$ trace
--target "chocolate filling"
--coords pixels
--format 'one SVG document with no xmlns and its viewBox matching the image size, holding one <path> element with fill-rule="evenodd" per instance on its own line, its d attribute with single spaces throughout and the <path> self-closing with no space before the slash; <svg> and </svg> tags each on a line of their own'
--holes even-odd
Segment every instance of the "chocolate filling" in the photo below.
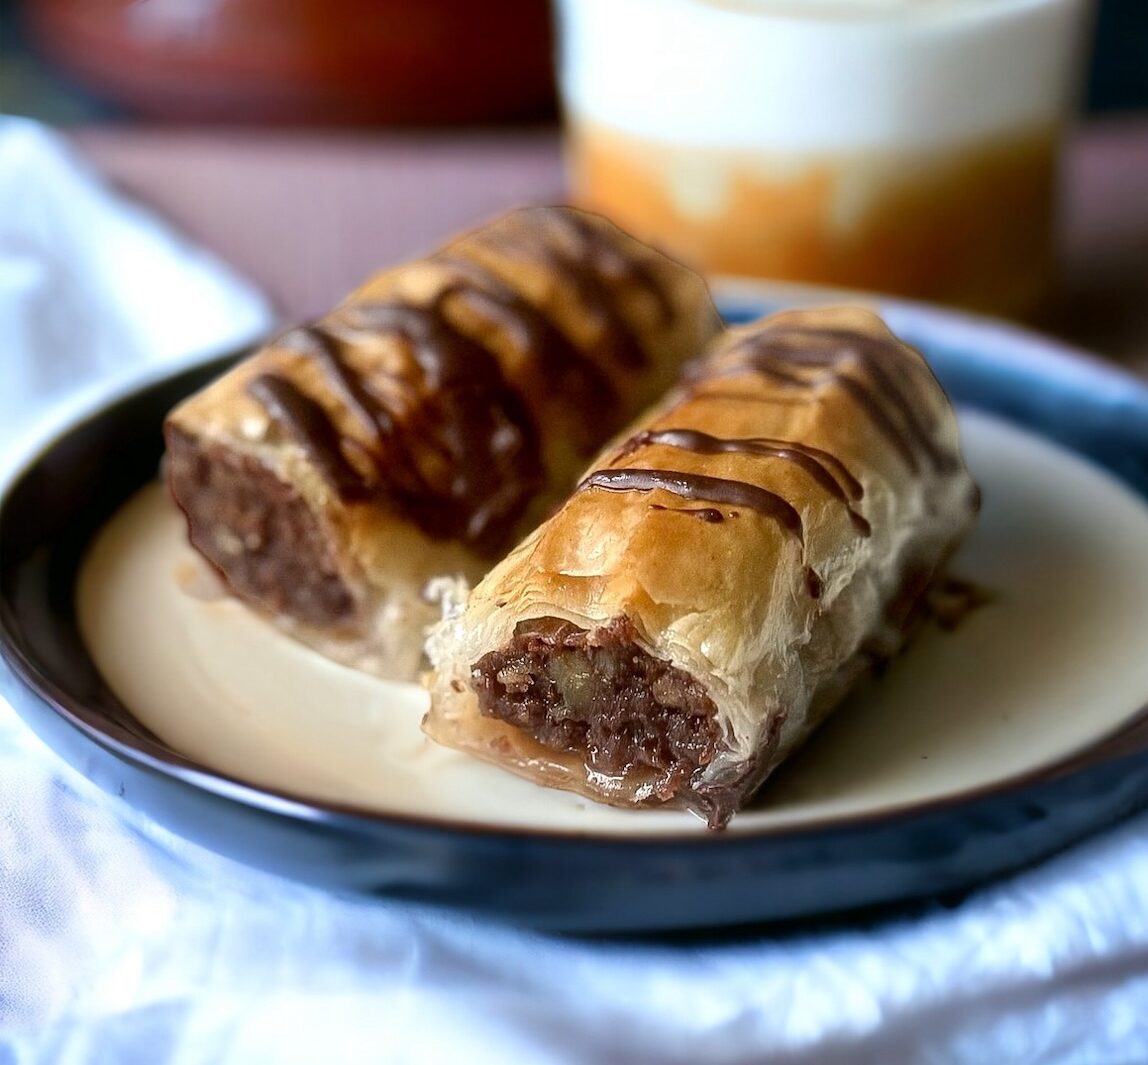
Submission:
<svg viewBox="0 0 1148 1065">
<path fill-rule="evenodd" d="M 714 703 L 690 674 L 638 648 L 633 626 L 623 617 L 591 632 L 551 616 L 520 623 L 509 643 L 479 659 L 470 670 L 481 712 L 523 730 L 549 749 L 581 755 L 590 770 L 614 776 L 645 770 L 655 772 L 661 780 L 657 797 L 664 800 L 677 793 L 698 768 L 711 762 L 721 739 Z"/>
<path fill-rule="evenodd" d="M 216 569 L 236 594 L 276 614 L 287 614 L 302 622 L 322 627 L 351 626 L 356 619 L 356 601 L 344 580 L 320 522 L 295 491 L 259 461 L 217 444 L 205 444 L 171 425 L 167 430 L 167 478 L 172 495 L 187 517 L 190 542 Z"/>
</svg>

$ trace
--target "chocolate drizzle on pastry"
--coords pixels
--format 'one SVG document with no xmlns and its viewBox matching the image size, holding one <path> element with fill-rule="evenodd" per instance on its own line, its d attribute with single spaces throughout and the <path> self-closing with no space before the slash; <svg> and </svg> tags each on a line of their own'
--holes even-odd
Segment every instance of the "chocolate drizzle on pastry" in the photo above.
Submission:
<svg viewBox="0 0 1148 1065">
<path fill-rule="evenodd" d="M 900 455 L 911 472 L 919 471 L 921 455 L 937 472 L 952 472 L 960 466 L 957 458 L 936 446 L 929 426 L 924 424 L 917 413 L 920 397 L 913 385 L 905 385 L 886 364 L 897 359 L 896 342 L 835 329 L 792 331 L 782 325 L 744 338 L 727 354 L 731 361 L 714 370 L 706 370 L 706 378 L 735 376 L 751 370 L 784 387 L 812 391 L 826 384 L 825 371 L 833 382 L 847 392 Z M 849 371 L 855 368 L 861 371 L 860 376 Z"/>
<path fill-rule="evenodd" d="M 381 480 L 392 485 L 395 490 L 416 493 L 425 491 L 418 476 L 418 470 L 408 452 L 398 424 L 388 409 L 367 386 L 363 378 L 345 359 L 339 339 L 320 324 L 314 323 L 295 330 L 295 335 L 307 341 L 309 351 L 335 393 L 372 442 L 370 457 Z M 372 494 L 368 483 L 356 472 L 358 480 L 352 490 L 338 492 L 344 501 L 369 498 Z M 329 438 L 339 447 L 338 433 Z"/>
<path fill-rule="evenodd" d="M 705 815 L 711 828 L 721 828 L 775 768 L 807 738 L 878 655 L 897 651 L 920 598 L 966 529 L 973 503 L 970 481 L 958 458 L 954 414 L 919 355 L 887 334 L 879 318 L 857 308 L 788 313 L 727 334 L 686 379 L 590 469 L 565 505 L 475 588 L 463 612 L 431 630 L 432 702 L 423 726 L 430 736 L 537 781 L 625 807 L 672 803 Z"/>
<path fill-rule="evenodd" d="M 609 466 L 587 476 L 578 487 L 578 492 L 594 488 L 612 491 L 648 492 L 660 489 L 688 500 L 745 507 L 771 519 L 804 544 L 804 527 L 799 511 L 780 495 L 748 482 L 676 470 L 619 468 L 613 465 L 650 446 L 664 446 L 706 455 L 739 454 L 789 461 L 804 471 L 825 491 L 844 506 L 859 536 L 870 536 L 870 523 L 851 504 L 864 496 L 863 486 L 836 457 L 821 449 L 795 442 L 762 437 L 744 438 L 722 438 L 694 429 L 669 428 L 641 431 L 620 444 Z M 819 599 L 823 590 L 823 579 L 808 565 L 804 569 L 806 591 L 812 599 Z M 725 516 L 715 507 L 681 509 L 712 524 L 723 521 Z M 670 509 L 655 503 L 650 509 L 663 510 Z"/>
<path fill-rule="evenodd" d="M 463 305 L 510 337 L 516 349 L 529 355 L 525 363 L 543 390 L 561 389 L 580 405 L 594 407 L 598 416 L 595 422 L 587 424 L 579 444 L 583 453 L 588 455 L 599 448 L 603 434 L 618 426 L 620 397 L 609 375 L 544 314 L 485 267 L 476 262 L 448 254 L 440 254 L 434 260 L 454 272 L 462 282 L 452 285 L 446 297 Z"/>
<path fill-rule="evenodd" d="M 339 433 L 324 408 L 314 400 L 302 392 L 288 379 L 274 374 L 261 374 L 249 384 L 248 391 L 267 411 L 272 418 L 285 426 L 321 472 L 325 479 L 342 498 L 357 498 L 361 493 L 362 483 L 357 472 L 346 460 L 339 446 Z"/>
<path fill-rule="evenodd" d="M 434 258 L 450 278 L 428 305 L 391 301 L 351 303 L 326 320 L 300 328 L 283 339 L 303 346 L 320 369 L 332 396 L 361 429 L 360 437 L 343 437 L 333 412 L 280 373 L 262 374 L 247 390 L 298 444 L 344 503 L 387 502 L 434 539 L 461 539 L 484 555 L 503 549 L 529 499 L 536 493 L 544 477 L 536 415 L 549 389 L 570 389 L 595 416 L 575 443 L 588 454 L 619 421 L 619 395 L 607 371 L 582 350 L 544 313 L 503 282 L 490 265 L 447 252 Z M 635 331 L 617 309 L 608 280 L 638 288 L 654 298 L 660 316 L 668 321 L 673 314 L 668 295 L 647 264 L 622 250 L 587 220 L 566 212 L 540 209 L 544 223 L 516 241 L 482 230 L 472 239 L 507 256 L 540 258 L 562 275 L 602 334 L 594 347 L 604 362 L 635 370 L 649 362 Z M 343 353 L 343 341 L 366 331 L 399 340 L 406 354 L 405 366 L 372 384 Z M 487 325 L 511 337 L 523 360 L 512 376 L 483 338 L 463 329 L 459 319 L 462 308 Z"/>
<path fill-rule="evenodd" d="M 670 325 L 674 316 L 673 306 L 667 293 L 647 264 L 623 251 L 587 220 L 571 212 L 549 208 L 538 208 L 522 213 L 541 225 L 522 228 L 512 236 L 492 229 L 474 233 L 474 240 L 498 254 L 514 253 L 534 259 L 548 271 L 561 276 L 574 294 L 583 314 L 596 325 L 599 336 L 594 345 L 604 353 L 606 361 L 635 371 L 647 366 L 650 360 L 633 329 L 617 308 L 608 282 L 645 293 L 654 303 L 662 326 Z"/>
<path fill-rule="evenodd" d="M 829 382 L 847 392 L 914 473 L 920 471 L 922 458 L 938 473 L 958 469 L 958 459 L 939 448 L 917 411 L 922 399 L 913 386 L 901 383 L 886 363 L 901 361 L 896 341 L 835 329 L 793 331 L 780 326 L 740 338 L 733 346 L 696 365 L 682 397 L 686 401 L 707 396 L 712 382 L 753 372 L 787 389 L 812 393 Z M 617 447 L 608 465 L 584 478 L 577 490 L 648 492 L 661 489 L 687 500 L 746 507 L 771 519 L 804 544 L 803 521 L 798 511 L 783 497 L 750 482 L 672 469 L 621 468 L 617 466 L 644 448 L 660 446 L 706 455 L 738 454 L 789 462 L 807 474 L 819 487 L 844 507 L 857 533 L 864 538 L 871 534 L 870 522 L 853 506 L 865 496 L 863 486 L 838 458 L 827 451 L 794 441 L 764 437 L 726 438 L 689 428 L 670 427 L 640 431 Z M 815 570 L 805 567 L 806 591 L 814 600 L 821 596 L 824 584 Z M 686 511 L 709 521 L 724 520 L 715 506 Z M 732 393 L 724 398 L 774 402 L 773 398 Z"/>
<path fill-rule="evenodd" d="M 728 350 L 696 365 L 683 397 L 686 401 L 708 397 L 712 381 L 753 372 L 788 389 L 811 391 L 825 385 L 826 377 L 852 397 L 914 472 L 920 471 L 919 454 L 937 471 L 950 472 L 958 467 L 958 459 L 938 448 L 914 407 L 920 396 L 902 386 L 884 363 L 900 358 L 895 342 L 840 330 L 788 331 L 780 327 L 742 338 Z M 767 516 L 804 542 L 802 519 L 794 507 L 781 496 L 744 481 L 673 470 L 619 468 L 615 466 L 646 447 L 663 446 L 705 455 L 738 454 L 788 461 L 807 473 L 825 492 L 844 506 L 857 533 L 865 538 L 871 534 L 870 522 L 853 506 L 865 496 L 862 484 L 834 454 L 794 441 L 763 437 L 723 438 L 694 429 L 674 427 L 641 431 L 619 445 L 608 467 L 588 475 L 578 488 L 644 492 L 661 489 L 693 501 L 744 506 Z M 807 567 L 806 586 L 810 597 L 819 599 L 823 586 L 819 575 Z M 774 402 L 773 398 L 722 392 L 723 399 Z M 705 521 L 721 520 L 721 512 L 704 507 Z M 860 366 L 862 377 L 849 372 Z"/>
<path fill-rule="evenodd" d="M 674 306 L 647 263 L 624 253 L 616 243 L 605 239 L 603 234 L 580 215 L 567 211 L 539 208 L 538 211 L 546 213 L 550 224 L 572 238 L 578 249 L 573 258 L 578 267 L 575 272 L 596 279 L 599 275 L 619 283 L 636 287 L 644 291 L 657 305 L 661 326 L 669 325 L 674 317 Z M 567 264 L 572 258 L 566 256 Z"/>
<path fill-rule="evenodd" d="M 871 531 L 869 522 L 849 504 L 864 497 L 863 486 L 836 457 L 823 450 L 792 441 L 758 437 L 750 438 L 721 438 L 694 429 L 670 428 L 659 430 L 647 430 L 637 433 L 622 444 L 614 460 L 618 461 L 645 447 L 659 445 L 709 455 L 733 453 L 785 460 L 799 467 L 830 495 L 845 506 L 854 525 L 861 535 L 868 536 Z"/>
<path fill-rule="evenodd" d="M 593 472 L 580 483 L 577 492 L 595 488 L 611 491 L 644 493 L 660 489 L 690 500 L 730 505 L 750 509 L 774 521 L 787 533 L 795 536 L 804 548 L 804 528 L 800 513 L 784 497 L 747 482 L 673 470 L 607 468 Z M 813 600 L 820 598 L 824 586 L 820 577 L 810 566 L 804 566 L 804 574 L 807 592 Z M 700 516 L 707 522 L 720 522 L 724 517 L 714 507 L 686 511 Z"/>
<path fill-rule="evenodd" d="M 411 394 L 414 414 L 400 423 L 380 398 L 340 354 L 338 340 L 329 329 L 313 325 L 305 329 L 315 359 L 335 393 L 367 431 L 366 469 L 354 466 L 329 418 L 330 432 L 315 433 L 297 416 L 298 408 L 266 404 L 268 380 L 301 394 L 284 376 L 262 375 L 263 389 L 250 392 L 301 445 L 345 503 L 387 500 L 431 537 L 464 539 L 482 551 L 495 551 L 518 516 L 522 504 L 535 490 L 543 476 L 535 426 L 521 399 L 507 385 L 498 362 L 488 350 L 456 330 L 442 314 L 442 297 L 425 308 L 396 303 L 359 304 L 347 312 L 346 326 L 386 332 L 401 341 L 411 362 L 410 373 L 391 382 Z M 311 416 L 320 404 L 309 399 Z"/>
<path fill-rule="evenodd" d="M 799 512 L 781 496 L 747 482 L 673 470 L 622 468 L 610 468 L 595 471 L 583 480 L 576 491 L 583 491 L 595 488 L 611 491 L 640 493 L 662 490 L 689 500 L 745 507 L 772 519 L 788 533 L 803 541 L 803 524 Z"/>
</svg>

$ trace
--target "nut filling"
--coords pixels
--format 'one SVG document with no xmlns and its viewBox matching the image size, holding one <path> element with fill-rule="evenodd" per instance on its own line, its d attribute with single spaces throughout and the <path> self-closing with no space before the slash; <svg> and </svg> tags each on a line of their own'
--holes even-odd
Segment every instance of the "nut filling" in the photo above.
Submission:
<svg viewBox="0 0 1148 1065">
<path fill-rule="evenodd" d="M 172 495 L 188 519 L 190 542 L 212 563 L 227 583 L 236 591 L 275 614 L 285 612 L 303 622 L 322 626 L 349 625 L 355 620 L 356 602 L 340 575 L 323 530 L 294 489 L 253 458 L 236 454 L 221 446 L 199 444 L 181 430 L 169 427 L 167 434 L 167 476 Z"/>
<path fill-rule="evenodd" d="M 553 617 L 521 622 L 507 645 L 480 658 L 470 672 L 481 712 L 519 728 L 553 751 L 579 753 L 593 771 L 615 776 L 645 769 L 659 776 L 658 798 L 667 799 L 715 756 L 721 737 L 715 706 L 698 682 L 685 672 L 639 649 L 632 624 L 621 618 L 591 632 Z"/>
</svg>

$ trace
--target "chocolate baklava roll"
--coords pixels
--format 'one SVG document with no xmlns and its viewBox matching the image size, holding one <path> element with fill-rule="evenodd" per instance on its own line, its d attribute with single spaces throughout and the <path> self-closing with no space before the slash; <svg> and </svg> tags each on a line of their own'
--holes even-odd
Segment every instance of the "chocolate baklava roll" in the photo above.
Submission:
<svg viewBox="0 0 1148 1065">
<path fill-rule="evenodd" d="M 721 326 L 704 283 L 696 274 L 629 237 L 603 218 L 561 207 L 515 210 L 427 257 L 379 274 L 318 321 L 289 330 L 174 410 L 166 421 L 167 477 L 172 495 L 187 517 L 191 541 L 234 592 L 331 657 L 386 676 L 411 679 L 418 671 L 425 625 L 440 615 L 428 597 L 428 584 L 438 577 L 476 579 L 572 488 L 579 472 L 608 439 L 673 382 L 682 366 Z"/>
<path fill-rule="evenodd" d="M 863 671 L 899 649 L 921 597 L 976 516 L 978 493 L 961 460 L 954 410 L 920 354 L 893 337 L 878 317 L 860 308 L 785 312 L 727 333 L 683 384 L 600 458 L 560 510 L 527 538 L 430 633 L 432 706 L 423 725 L 430 737 L 536 780 L 617 805 L 683 804 L 720 828 L 819 723 Z"/>
</svg>

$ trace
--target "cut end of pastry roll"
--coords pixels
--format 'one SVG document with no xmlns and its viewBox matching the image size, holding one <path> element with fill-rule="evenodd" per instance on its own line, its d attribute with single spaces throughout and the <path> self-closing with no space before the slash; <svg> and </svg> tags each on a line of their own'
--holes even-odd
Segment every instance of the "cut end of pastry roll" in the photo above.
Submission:
<svg viewBox="0 0 1148 1065">
<path fill-rule="evenodd" d="M 727 333 L 678 388 L 597 461 L 567 503 L 479 583 L 465 604 L 431 631 L 432 705 L 423 727 L 435 739 L 536 780 L 620 806 L 685 805 L 719 828 L 752 796 L 769 774 L 805 740 L 859 677 L 901 648 L 924 594 L 974 519 L 978 493 L 960 458 L 955 415 L 921 355 L 895 339 L 876 316 L 860 308 L 785 312 Z"/>
<path fill-rule="evenodd" d="M 601 788 L 616 786 L 641 801 L 661 802 L 685 794 L 698 771 L 710 764 L 723 744 L 717 709 L 704 686 L 686 671 L 645 651 L 631 620 L 622 615 L 590 630 L 551 616 L 520 622 L 509 642 L 479 659 L 471 668 L 471 684 L 480 714 L 526 733 L 540 745 L 533 757 L 566 760 L 573 777 L 581 770 Z M 720 820 L 718 805 L 707 795 L 692 795 L 694 804 Z"/>
<path fill-rule="evenodd" d="M 441 576 L 475 580 L 573 486 L 577 473 L 609 437 L 666 388 L 721 324 L 701 278 L 597 216 L 565 208 L 531 208 L 510 213 L 426 257 L 377 275 L 325 317 L 285 333 L 173 411 L 166 422 L 167 476 L 172 495 L 187 517 L 190 540 L 233 592 L 330 657 L 392 678 L 411 679 L 418 673 L 425 627 L 438 616 L 425 587 Z"/>
</svg>

